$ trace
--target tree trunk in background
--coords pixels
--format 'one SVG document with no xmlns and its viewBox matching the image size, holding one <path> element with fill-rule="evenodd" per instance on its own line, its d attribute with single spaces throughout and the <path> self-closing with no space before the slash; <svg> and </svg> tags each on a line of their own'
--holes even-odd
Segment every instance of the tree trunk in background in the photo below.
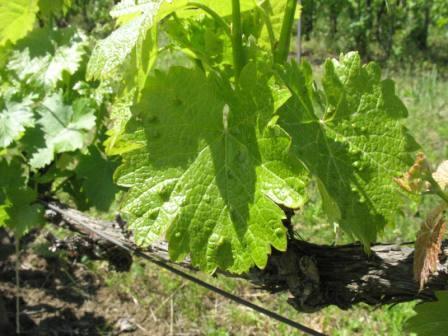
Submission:
<svg viewBox="0 0 448 336">
<path fill-rule="evenodd" d="M 422 51 L 426 51 L 428 47 L 428 43 L 429 29 L 431 22 L 431 9 L 433 4 L 432 0 L 427 0 L 420 5 L 415 7 L 413 11 L 414 21 L 414 26 L 411 30 L 408 37 L 408 41 L 414 45 L 418 50 Z"/>
<path fill-rule="evenodd" d="M 431 22 L 431 14 L 432 2 L 431 0 L 427 0 L 425 3 L 424 8 L 424 18 L 422 30 L 421 41 L 420 46 L 421 50 L 427 50 L 428 46 L 429 27 Z"/>
<path fill-rule="evenodd" d="M 302 3 L 302 13 L 301 17 L 302 27 L 302 34 L 307 41 L 310 40 L 311 35 L 314 29 L 315 11 L 315 1 L 313 0 L 303 0 Z"/>
<path fill-rule="evenodd" d="M 389 8 L 384 0 L 377 11 L 376 16 L 376 26 L 375 30 L 376 34 L 376 39 L 382 49 L 384 53 L 384 59 L 388 59 L 392 55 L 394 38 L 395 33 L 396 29 L 396 14 L 397 8 L 400 4 L 399 0 L 395 3 L 389 2 Z"/>
<path fill-rule="evenodd" d="M 338 18 L 341 12 L 342 7 L 341 4 L 342 4 L 341 0 L 337 0 L 337 3 L 333 0 L 329 2 L 329 13 L 330 25 L 329 38 L 334 41 L 335 36 L 338 31 Z"/>
<path fill-rule="evenodd" d="M 355 44 L 355 49 L 358 51 L 362 58 L 365 58 L 367 54 L 367 39 L 366 30 L 363 24 L 363 3 L 361 0 L 357 0 L 356 5 L 349 6 L 348 11 L 349 17 L 352 23 L 356 23 L 355 27 L 352 32 Z"/>
</svg>

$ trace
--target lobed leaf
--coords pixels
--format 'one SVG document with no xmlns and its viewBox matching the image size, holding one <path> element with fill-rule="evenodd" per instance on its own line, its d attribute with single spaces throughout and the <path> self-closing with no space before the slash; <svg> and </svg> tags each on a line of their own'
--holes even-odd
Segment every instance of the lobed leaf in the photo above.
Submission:
<svg viewBox="0 0 448 336">
<path fill-rule="evenodd" d="M 25 39 L 20 42 L 9 59 L 7 66 L 8 70 L 14 72 L 18 79 L 24 84 L 31 85 L 36 84 L 39 88 L 54 89 L 63 78 L 64 73 L 71 75 L 75 74 L 79 68 L 86 52 L 87 38 L 82 31 L 68 28 L 55 31 L 44 28 L 35 30 Z M 53 44 L 48 43 L 48 37 L 57 42 Z"/>
<path fill-rule="evenodd" d="M 7 148 L 14 140 L 18 140 L 23 135 L 25 128 L 34 126 L 34 116 L 32 110 L 33 101 L 31 97 L 27 96 L 19 102 L 8 100 L 5 104 L 5 108 L 0 113 L 0 148 Z"/>
<path fill-rule="evenodd" d="M 304 172 L 301 164 L 290 155 L 290 137 L 279 127 L 269 122 L 272 117 L 274 105 L 272 95 L 262 78 L 257 78 L 257 73 L 253 64 L 247 67 L 241 76 L 241 86 L 235 91 L 221 80 L 212 76 L 207 76 L 197 68 L 172 67 L 168 72 L 158 72 L 149 79 L 142 95 L 142 100 L 132 109 L 133 117 L 128 125 L 126 137 L 129 143 L 136 144 L 142 148 L 123 154 L 124 163 L 116 172 L 117 183 L 130 189 L 124 202 L 123 210 L 128 218 L 138 244 L 148 245 L 166 235 L 169 242 L 169 251 L 172 258 L 178 260 L 190 254 L 193 263 L 205 271 L 212 272 L 218 267 L 238 273 L 246 271 L 253 265 L 264 267 L 272 246 L 280 250 L 286 250 L 286 229 L 281 222 L 285 215 L 277 204 L 292 208 L 300 207 L 303 202 L 302 190 L 305 182 Z"/>
<path fill-rule="evenodd" d="M 21 236 L 26 233 L 29 229 L 42 223 L 43 219 L 42 215 L 43 209 L 36 201 L 37 195 L 35 191 L 27 187 L 26 183 L 27 181 L 26 174 L 23 168 L 17 161 L 7 162 L 4 160 L 0 160 L 0 227 L 4 226 L 14 231 L 17 235 Z"/>
<path fill-rule="evenodd" d="M 354 52 L 341 57 L 339 62 L 335 60 L 326 62 L 323 80 L 323 92 L 316 90 L 313 81 L 310 67 L 305 63 L 300 67 L 296 65 L 287 66 L 281 73 L 281 77 L 293 93 L 293 97 L 281 111 L 279 123 L 292 137 L 294 152 L 305 164 L 311 173 L 317 180 L 324 204 L 331 220 L 339 223 L 344 230 L 361 240 L 366 247 L 376 240 L 377 233 L 382 230 L 386 222 L 391 222 L 400 206 L 400 200 L 392 179 L 412 163 L 409 153 L 414 143 L 409 137 L 400 120 L 407 115 L 406 109 L 394 92 L 393 82 L 381 79 L 381 75 L 377 65 L 362 66 L 360 56 Z"/>
<path fill-rule="evenodd" d="M 45 98 L 38 112 L 41 115 L 37 122 L 41 126 L 45 139 L 45 147 L 39 149 L 33 155 L 29 163 L 33 169 L 41 168 L 52 162 L 55 154 L 60 153 L 74 151 L 78 149 L 83 148 L 88 141 L 89 132 L 95 127 L 95 118 L 94 111 L 91 107 L 88 99 L 82 98 L 75 100 L 72 106 L 63 104 L 62 93 L 56 93 Z"/>
</svg>

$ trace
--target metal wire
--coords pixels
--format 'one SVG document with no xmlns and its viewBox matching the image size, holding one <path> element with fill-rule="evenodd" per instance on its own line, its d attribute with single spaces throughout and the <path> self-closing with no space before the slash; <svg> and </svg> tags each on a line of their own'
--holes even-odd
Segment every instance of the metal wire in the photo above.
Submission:
<svg viewBox="0 0 448 336">
<path fill-rule="evenodd" d="M 91 231 L 100 237 L 136 256 L 143 258 L 160 267 L 191 282 L 209 290 L 217 294 L 266 316 L 288 325 L 308 335 L 317 336 L 327 336 L 324 334 L 319 332 L 270 310 L 255 304 L 240 297 L 217 287 L 169 264 L 164 260 L 144 252 L 138 249 L 133 246 L 129 246 L 118 240 L 80 221 L 76 221 L 76 223 Z M 72 217 L 62 212 L 60 208 L 50 203 L 45 203 L 48 208 L 59 213 L 65 217 Z M 72 220 L 76 220 L 73 217 Z"/>
</svg>

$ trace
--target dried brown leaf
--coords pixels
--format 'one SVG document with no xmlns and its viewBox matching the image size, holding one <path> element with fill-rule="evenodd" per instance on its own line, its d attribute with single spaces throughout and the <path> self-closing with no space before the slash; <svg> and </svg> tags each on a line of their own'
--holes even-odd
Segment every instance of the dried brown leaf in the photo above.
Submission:
<svg viewBox="0 0 448 336">
<path fill-rule="evenodd" d="M 419 284 L 421 290 L 423 289 L 431 274 L 437 270 L 438 258 L 440 252 L 442 239 L 446 229 L 446 224 L 444 216 L 444 213 L 447 207 L 447 203 L 443 203 L 431 211 L 427 218 L 423 223 L 417 235 L 417 239 L 415 244 L 414 265 L 414 278 Z"/>
<path fill-rule="evenodd" d="M 435 181 L 439 184 L 442 190 L 446 190 L 445 189 L 448 185 L 448 160 L 443 162 L 442 162 L 437 169 L 436 172 L 433 173 L 433 177 Z"/>
<path fill-rule="evenodd" d="M 419 193 L 426 189 L 425 175 L 430 174 L 431 170 L 429 164 L 426 159 L 425 155 L 422 153 L 418 153 L 416 159 L 414 163 L 406 173 L 400 177 L 395 178 L 395 182 L 404 190 L 410 193 Z"/>
</svg>

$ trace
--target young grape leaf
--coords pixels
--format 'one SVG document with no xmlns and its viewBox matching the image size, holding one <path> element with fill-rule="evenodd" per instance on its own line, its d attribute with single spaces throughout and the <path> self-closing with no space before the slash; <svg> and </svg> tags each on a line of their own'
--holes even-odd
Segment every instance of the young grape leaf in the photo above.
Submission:
<svg viewBox="0 0 448 336">
<path fill-rule="evenodd" d="M 19 102 L 8 100 L 5 104 L 5 108 L 0 113 L 0 148 L 8 147 L 14 140 L 18 140 L 23 135 L 25 128 L 34 126 L 34 118 L 32 110 L 33 99 L 30 96 L 24 98 Z"/>
<path fill-rule="evenodd" d="M 392 221 L 401 204 L 392 179 L 407 168 L 412 161 L 409 152 L 413 143 L 399 120 L 407 115 L 406 108 L 395 95 L 393 83 L 388 80 L 382 80 L 379 68 L 374 63 L 362 67 L 360 56 L 354 52 L 341 57 L 340 63 L 335 60 L 326 62 L 323 80 L 323 92 L 317 91 L 313 82 L 310 68 L 305 62 L 301 68 L 295 64 L 287 66 L 281 73 L 281 77 L 293 94 L 293 99 L 281 110 L 279 123 L 292 136 L 294 151 L 319 181 L 319 189 L 324 188 L 324 200 L 334 199 L 330 205 L 324 207 L 332 210 L 332 216 L 337 215 L 341 217 L 335 219 L 344 230 L 360 239 L 367 248 L 387 221 Z"/>
<path fill-rule="evenodd" d="M 448 309 L 448 291 L 440 291 L 436 292 L 437 302 L 430 302 L 416 305 L 414 309 L 416 313 L 416 315 L 412 317 L 406 322 L 405 327 L 406 331 L 414 333 L 420 336 L 426 336 L 445 335 L 448 328 L 448 320 L 446 317 Z"/>
<path fill-rule="evenodd" d="M 79 30 L 68 28 L 55 31 L 45 28 L 35 30 L 25 39 L 19 43 L 11 56 L 7 65 L 8 70 L 14 72 L 17 77 L 24 83 L 28 85 L 36 84 L 45 88 L 55 88 L 58 82 L 61 81 L 65 72 L 72 75 L 79 69 L 88 43 L 86 35 Z M 59 43 L 56 45 L 47 43 L 49 38 Z"/>
<path fill-rule="evenodd" d="M 255 264 L 259 267 L 264 267 L 272 246 L 280 250 L 286 250 L 286 228 L 281 224 L 284 214 L 277 204 L 292 208 L 299 208 L 303 203 L 304 171 L 302 166 L 290 153 L 290 138 L 281 128 L 269 122 L 272 117 L 274 105 L 272 95 L 262 78 L 258 78 L 254 65 L 249 65 L 241 75 L 240 87 L 235 91 L 213 76 L 207 77 L 201 70 L 175 67 L 166 72 L 158 72 L 149 79 L 142 95 L 142 99 L 133 109 L 133 117 L 129 122 L 126 136 L 128 141 L 143 148 L 123 154 L 124 164 L 115 172 L 118 184 L 131 188 L 126 197 L 123 208 L 138 244 L 148 245 L 166 235 L 169 242 L 169 253 L 174 260 L 178 260 L 190 253 L 193 264 L 210 273 L 218 267 L 239 273 L 246 271 Z"/>
<path fill-rule="evenodd" d="M 431 168 L 424 154 L 420 152 L 417 155 L 415 162 L 407 172 L 401 176 L 394 179 L 394 180 L 401 188 L 407 192 L 419 195 L 427 188 L 427 176 L 431 174 Z"/>
<path fill-rule="evenodd" d="M 36 202 L 37 195 L 35 191 L 29 188 L 16 188 L 15 190 L 11 190 L 7 196 L 5 204 L 0 204 L 0 207 L 4 207 L 4 216 L 3 223 L 0 219 L 0 227 L 4 226 L 12 230 L 21 237 L 28 232 L 31 228 L 38 226 L 43 223 L 43 207 Z M 0 217 L 3 217 L 1 213 L 0 209 Z"/>
<path fill-rule="evenodd" d="M 25 36 L 34 26 L 38 9 L 38 0 L 16 0 L 12 1 L 0 1 L 0 46 L 4 46 L 8 41 L 14 43 Z"/>
<path fill-rule="evenodd" d="M 89 100 L 85 98 L 80 98 L 74 101 L 72 107 L 63 103 L 62 93 L 56 93 L 45 98 L 38 110 L 40 117 L 37 122 L 41 127 L 44 133 L 45 141 L 45 147 L 40 149 L 34 154 L 29 162 L 32 168 L 36 169 L 44 167 L 53 161 L 55 154 L 72 151 L 82 148 L 89 142 L 89 135 L 95 126 L 95 116 Z"/>
<path fill-rule="evenodd" d="M 431 274 L 435 272 L 437 268 L 443 236 L 446 230 L 446 222 L 444 217 L 444 213 L 448 205 L 444 203 L 433 209 L 422 224 L 420 230 L 417 235 L 417 239 L 415 244 L 414 263 L 414 277 L 420 286 L 420 290 L 422 290 L 427 282 Z"/>
<path fill-rule="evenodd" d="M 42 213 L 43 209 L 36 201 L 37 196 L 35 191 L 27 187 L 26 182 L 26 175 L 22 167 L 16 160 L 9 163 L 4 160 L 0 160 L 0 227 L 4 226 L 14 231 L 20 236 L 24 234 L 31 228 L 43 222 Z"/>
<path fill-rule="evenodd" d="M 186 0 L 147 0 L 137 1 L 123 0 L 112 9 L 111 13 L 122 25 L 109 36 L 96 45 L 88 65 L 88 78 L 105 80 L 117 78 L 124 68 L 130 65 L 134 72 L 144 71 L 143 78 L 147 75 L 152 66 L 158 51 L 156 28 L 160 21 L 175 12 L 178 17 L 183 18 L 203 14 L 202 10 L 197 10 L 194 5 L 195 2 L 210 8 L 220 16 L 229 16 L 232 12 L 231 2 L 219 0 L 201 0 L 193 2 Z M 240 4 L 242 12 L 254 8 L 258 5 L 255 0 L 242 0 Z M 137 62 L 135 69 L 132 62 Z"/>
<path fill-rule="evenodd" d="M 105 39 L 99 42 L 95 47 L 90 58 L 87 70 L 87 78 L 107 80 L 122 76 L 122 70 L 127 66 L 129 66 L 131 54 L 136 56 L 140 65 L 143 61 L 140 54 L 143 48 L 147 48 L 151 60 L 147 60 L 145 67 L 149 67 L 152 62 L 157 51 L 157 46 L 156 42 L 157 34 L 155 28 L 160 20 L 174 11 L 179 8 L 179 1 L 170 2 L 149 0 L 135 2 L 125 0 L 116 5 L 110 14 L 117 18 L 131 15 L 131 19 L 121 26 Z M 184 5 L 185 1 L 181 1 L 181 6 Z"/>
</svg>

